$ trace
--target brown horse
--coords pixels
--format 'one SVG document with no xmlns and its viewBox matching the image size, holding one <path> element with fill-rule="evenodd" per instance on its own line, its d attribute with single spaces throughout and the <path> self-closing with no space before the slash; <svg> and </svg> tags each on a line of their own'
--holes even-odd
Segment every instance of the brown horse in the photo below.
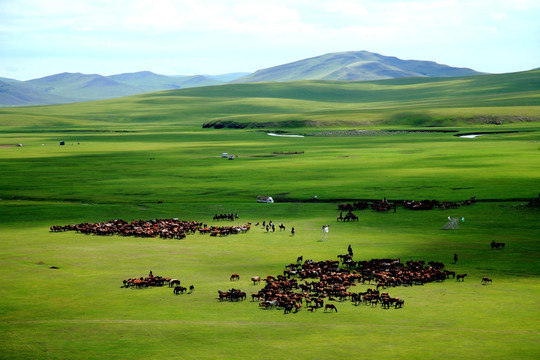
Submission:
<svg viewBox="0 0 540 360">
<path fill-rule="evenodd" d="M 232 281 L 239 280 L 240 278 L 239 274 L 235 273 L 236 274 L 232 274 L 230 277 L 230 281 Z"/>
<path fill-rule="evenodd" d="M 219 301 L 222 302 L 223 300 L 227 300 L 227 298 L 229 295 L 229 293 L 227 292 L 223 292 L 219 290 L 218 289 Z"/>
<path fill-rule="evenodd" d="M 492 284 L 490 283 L 492 283 L 492 279 L 487 277 L 483 277 L 481 283 L 484 285 L 488 283 Z"/>
<path fill-rule="evenodd" d="M 254 276 L 250 278 L 252 279 L 251 280 L 255 286 L 258 282 L 260 284 L 261 279 L 260 276 Z"/>
<path fill-rule="evenodd" d="M 467 274 L 458 274 L 457 277 L 456 276 L 458 283 L 461 280 L 463 283 L 465 276 L 466 278 Z"/>
<path fill-rule="evenodd" d="M 175 295 L 179 295 L 177 294 L 181 293 L 183 294 L 187 289 L 185 287 L 181 286 L 176 286 L 173 291 Z"/>
<path fill-rule="evenodd" d="M 331 312 L 335 310 L 337 314 L 338 311 L 335 305 L 333 304 L 326 304 L 325 307 L 325 311 L 324 309 L 325 313 L 329 308 Z"/>
</svg>

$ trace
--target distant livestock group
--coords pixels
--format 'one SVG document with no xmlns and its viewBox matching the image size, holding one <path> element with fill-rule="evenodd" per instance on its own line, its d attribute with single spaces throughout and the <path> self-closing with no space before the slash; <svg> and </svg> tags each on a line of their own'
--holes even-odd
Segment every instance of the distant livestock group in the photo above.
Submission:
<svg viewBox="0 0 540 360">
<path fill-rule="evenodd" d="M 279 308 L 284 309 L 284 313 L 297 312 L 305 305 L 310 313 L 324 307 L 324 311 L 338 312 L 336 305 L 325 301 L 342 301 L 350 300 L 356 305 L 362 304 L 376 307 L 379 302 L 387 309 L 391 307 L 400 308 L 404 305 L 404 300 L 396 297 L 390 297 L 387 292 L 380 292 L 379 288 L 385 288 L 391 286 L 421 284 L 431 281 L 446 279 L 446 274 L 440 270 L 427 266 L 422 262 L 409 262 L 407 268 L 397 259 L 374 259 L 369 261 L 355 262 L 354 271 L 344 265 L 352 259 L 351 254 L 337 256 L 341 259 L 341 265 L 339 260 L 314 261 L 310 260 L 300 263 L 303 257 L 299 257 L 297 263 L 292 263 L 286 266 L 283 275 L 274 276 L 270 275 L 265 278 L 266 285 L 256 293 L 251 294 L 252 301 L 259 301 L 259 306 L 264 309 Z M 368 284 L 377 284 L 376 289 L 368 289 L 364 292 L 353 292 L 348 289 L 359 283 Z M 400 281 L 395 279 L 400 276 L 404 276 Z M 414 281 L 408 279 L 408 277 L 414 277 Z"/>
<path fill-rule="evenodd" d="M 391 210 L 395 212 L 398 205 L 404 206 L 403 208 L 411 210 L 430 210 L 437 208 L 441 210 L 454 209 L 459 208 L 462 206 L 467 206 L 475 204 L 476 200 L 473 196 L 471 199 L 459 202 L 455 202 L 432 200 L 423 200 L 419 201 L 409 200 L 389 201 L 385 199 L 381 200 L 367 201 L 360 201 L 352 203 L 342 204 L 338 205 L 338 210 L 343 211 L 349 211 L 349 213 L 353 210 L 364 210 L 370 208 L 375 211 L 382 212 L 387 212 Z"/>
<path fill-rule="evenodd" d="M 50 231 L 55 232 L 70 231 L 74 231 L 85 234 L 90 234 L 106 236 L 107 235 L 113 235 L 143 237 L 149 237 L 153 238 L 158 237 L 166 239 L 184 239 L 187 234 L 193 234 L 197 232 L 204 234 L 208 233 L 212 236 L 224 236 L 232 234 L 246 233 L 250 228 L 250 223 L 240 226 L 223 226 L 217 227 L 211 226 L 195 221 L 182 221 L 174 218 L 172 219 L 136 220 L 129 222 L 122 219 L 96 223 L 82 223 L 73 225 L 57 226 L 51 226 Z"/>
</svg>

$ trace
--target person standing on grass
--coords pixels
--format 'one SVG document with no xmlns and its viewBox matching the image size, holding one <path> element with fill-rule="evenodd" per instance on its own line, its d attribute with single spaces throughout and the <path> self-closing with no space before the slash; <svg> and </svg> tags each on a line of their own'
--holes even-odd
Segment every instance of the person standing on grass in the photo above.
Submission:
<svg viewBox="0 0 540 360">
<path fill-rule="evenodd" d="M 455 252 L 454 257 L 454 264 L 457 263 L 458 259 L 458 256 Z"/>
</svg>

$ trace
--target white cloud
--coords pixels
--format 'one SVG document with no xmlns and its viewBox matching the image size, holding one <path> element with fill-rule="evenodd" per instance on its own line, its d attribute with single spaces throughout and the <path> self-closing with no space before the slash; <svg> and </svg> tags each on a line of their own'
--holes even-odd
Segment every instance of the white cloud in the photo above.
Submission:
<svg viewBox="0 0 540 360">
<path fill-rule="evenodd" d="M 502 20 L 507 18 L 509 16 L 506 13 L 502 12 L 499 12 L 495 13 L 491 13 L 490 15 L 492 19 L 497 20 Z"/>
<path fill-rule="evenodd" d="M 347 0 L 336 0 L 332 1 L 325 1 L 317 5 L 324 11 L 330 13 L 336 13 L 342 16 L 347 17 L 355 17 L 368 15 L 369 12 L 363 4 L 363 1 Z"/>
<path fill-rule="evenodd" d="M 540 58 L 538 46 L 540 0 L 259 0 L 0 0 L 0 59 L 4 66 L 15 64 L 24 56 L 29 56 L 28 64 L 50 58 L 71 60 L 70 66 L 113 63 L 120 67 L 122 62 L 132 64 L 139 61 L 139 66 L 148 68 L 153 64 L 176 64 L 179 69 L 196 64 L 208 66 L 230 66 L 235 71 L 256 69 L 334 51 L 365 50 L 412 59 L 432 60 L 458 66 L 473 66 L 483 60 L 481 54 L 509 54 L 509 63 L 516 64 L 516 59 Z M 515 39 L 520 39 L 521 50 L 516 52 Z M 208 68 L 201 72 L 218 72 Z"/>
</svg>

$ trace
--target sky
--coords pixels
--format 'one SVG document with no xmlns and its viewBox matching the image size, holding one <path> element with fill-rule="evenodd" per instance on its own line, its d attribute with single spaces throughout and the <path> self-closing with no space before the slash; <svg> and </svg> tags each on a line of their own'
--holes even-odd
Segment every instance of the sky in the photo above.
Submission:
<svg viewBox="0 0 540 360">
<path fill-rule="evenodd" d="M 489 73 L 503 73 L 529 70 L 540 66 L 540 0 L 151 0 L 0 0 L 0 77 L 27 80 L 64 72 L 109 75 L 141 71 L 149 71 L 166 75 L 222 74 L 236 72 L 250 72 L 328 53 L 365 50 L 406 60 L 427 60 L 457 67 L 466 67 Z"/>
</svg>

